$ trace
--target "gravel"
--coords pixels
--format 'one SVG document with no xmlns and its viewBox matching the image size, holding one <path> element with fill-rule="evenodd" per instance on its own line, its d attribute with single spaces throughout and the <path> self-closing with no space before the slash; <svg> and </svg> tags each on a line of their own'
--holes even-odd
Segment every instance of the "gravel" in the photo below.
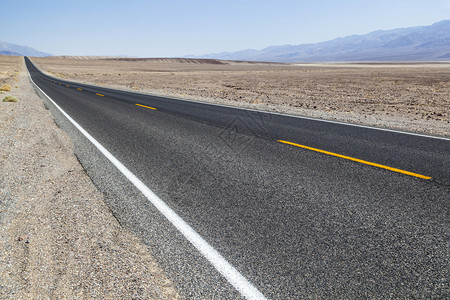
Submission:
<svg viewBox="0 0 450 300">
<path fill-rule="evenodd" d="M 94 185 L 73 153 L 72 141 L 54 122 L 51 114 L 31 87 L 22 58 L 16 57 L 15 66 L 2 64 L 3 60 L 12 58 L 0 57 L 0 65 L 2 73 L 8 68 L 14 76 L 3 76 L 2 80 L 11 84 L 15 88 L 1 96 L 12 95 L 18 99 L 17 103 L 0 102 L 0 199 L 0 299 L 40 298 L 179 299 L 178 292 L 151 254 L 151 250 L 141 242 L 140 238 L 122 227 L 104 202 L 104 197 Z"/>
</svg>

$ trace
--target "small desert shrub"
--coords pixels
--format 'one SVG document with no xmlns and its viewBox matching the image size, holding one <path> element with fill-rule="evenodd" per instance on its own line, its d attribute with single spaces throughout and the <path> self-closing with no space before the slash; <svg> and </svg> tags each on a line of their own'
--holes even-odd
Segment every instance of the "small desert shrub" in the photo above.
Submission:
<svg viewBox="0 0 450 300">
<path fill-rule="evenodd" d="M 3 100 L 3 102 L 17 102 L 17 99 L 15 97 L 11 96 L 6 96 Z"/>
<path fill-rule="evenodd" d="M 0 91 L 7 91 L 7 92 L 11 91 L 11 86 L 4 84 L 4 85 L 0 87 Z"/>
</svg>

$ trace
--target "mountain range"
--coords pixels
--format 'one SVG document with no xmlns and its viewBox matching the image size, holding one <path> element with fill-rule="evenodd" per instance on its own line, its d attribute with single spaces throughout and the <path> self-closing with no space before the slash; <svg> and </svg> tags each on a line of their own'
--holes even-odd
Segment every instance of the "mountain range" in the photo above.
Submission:
<svg viewBox="0 0 450 300">
<path fill-rule="evenodd" d="M 231 60 L 264 61 L 277 62 L 329 62 L 352 61 L 450 61 L 450 20 L 445 20 L 429 26 L 424 26 L 386 30 L 381 30 L 362 35 L 353 35 L 328 41 L 312 44 L 272 46 L 259 50 L 250 49 L 234 52 L 227 52 L 194 56 L 196 58 L 205 58 Z"/>
<path fill-rule="evenodd" d="M 373 61 L 450 61 L 450 20 L 445 20 L 428 26 L 424 26 L 375 31 L 364 35 L 353 35 L 328 41 L 312 44 L 272 46 L 259 50 L 249 49 L 240 51 L 209 54 L 198 56 L 187 56 L 191 58 L 200 58 L 232 60 L 279 62 L 318 62 Z M 33 48 L 0 41 L 0 55 L 39 56 L 51 56 L 51 54 L 39 51 Z"/>
<path fill-rule="evenodd" d="M 26 46 L 18 45 L 10 43 L 0 41 L 0 55 L 6 55 L 27 56 L 34 56 L 36 57 L 51 56 L 51 54 L 39 51 L 33 48 Z"/>
</svg>

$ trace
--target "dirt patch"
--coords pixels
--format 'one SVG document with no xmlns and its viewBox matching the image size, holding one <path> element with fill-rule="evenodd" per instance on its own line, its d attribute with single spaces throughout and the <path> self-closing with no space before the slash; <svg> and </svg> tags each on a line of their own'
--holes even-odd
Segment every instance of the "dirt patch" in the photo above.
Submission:
<svg viewBox="0 0 450 300">
<path fill-rule="evenodd" d="M 19 70 L 20 62 L 22 58 L 17 56 L 12 56 L 0 55 L 0 91 L 6 91 L 1 87 L 10 86 L 15 86 L 17 85 Z"/>
<path fill-rule="evenodd" d="M 74 155 L 70 139 L 54 122 L 51 114 L 31 87 L 22 57 L 0 57 L 0 72 L 21 72 L 16 75 L 18 88 L 14 88 L 10 94 L 18 99 L 17 103 L 0 102 L 0 202 L 0 299 L 66 298 L 137 299 L 179 299 L 177 291 L 151 255 L 149 249 L 141 243 L 138 237 L 121 227 L 104 202 L 103 196 L 95 187 Z"/>
<path fill-rule="evenodd" d="M 355 123 L 439 135 L 450 136 L 450 64 L 445 63 L 415 64 L 317 64 L 290 65 L 226 61 L 210 63 L 206 60 L 202 63 L 181 59 L 134 59 L 124 58 L 92 59 L 54 58 L 32 58 L 40 67 L 52 74 L 65 79 L 122 89 L 135 90 L 146 93 L 265 110 Z"/>
</svg>

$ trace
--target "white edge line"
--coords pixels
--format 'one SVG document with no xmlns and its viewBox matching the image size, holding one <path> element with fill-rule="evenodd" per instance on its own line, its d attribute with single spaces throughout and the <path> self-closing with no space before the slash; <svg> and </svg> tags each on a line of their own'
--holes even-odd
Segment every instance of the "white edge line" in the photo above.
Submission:
<svg viewBox="0 0 450 300">
<path fill-rule="evenodd" d="M 261 113 L 265 113 L 296 118 L 309 120 L 328 123 L 350 126 L 356 127 L 376 130 L 396 133 L 416 136 L 435 139 L 450 141 L 450 138 L 429 135 L 410 132 L 391 129 L 375 127 L 373 126 L 356 124 L 352 123 L 348 123 L 341 121 L 336 121 L 304 116 L 296 115 L 285 113 L 276 112 L 260 110 L 250 108 L 233 106 L 224 104 L 211 103 L 207 102 L 203 102 L 190 99 L 185 99 L 172 96 L 164 96 L 147 93 L 143 93 L 139 92 L 122 89 L 115 89 L 107 87 L 101 86 L 97 87 L 113 91 L 115 90 L 147 96 L 151 96 L 163 98 L 168 98 L 177 100 L 209 105 L 249 111 Z M 80 83 L 75 81 L 70 80 L 66 80 L 55 77 L 55 79 L 70 82 L 76 84 Z M 44 75 L 50 77 L 54 77 L 44 73 L 38 68 L 33 64 L 34 66 L 41 71 Z M 89 84 L 84 83 L 84 85 L 90 86 L 94 88 L 97 86 Z"/>
<path fill-rule="evenodd" d="M 266 297 L 229 263 L 226 260 L 221 254 L 210 245 L 189 225 L 180 217 L 163 201 L 155 194 L 138 178 L 85 130 L 63 110 L 43 91 L 35 83 L 32 79 L 28 70 L 27 70 L 31 81 L 52 103 L 95 147 L 149 200 L 178 230 L 188 241 L 192 243 L 197 250 L 212 264 L 219 273 L 223 275 L 232 286 L 241 293 L 241 295 L 248 299 L 266 299 Z"/>
</svg>

